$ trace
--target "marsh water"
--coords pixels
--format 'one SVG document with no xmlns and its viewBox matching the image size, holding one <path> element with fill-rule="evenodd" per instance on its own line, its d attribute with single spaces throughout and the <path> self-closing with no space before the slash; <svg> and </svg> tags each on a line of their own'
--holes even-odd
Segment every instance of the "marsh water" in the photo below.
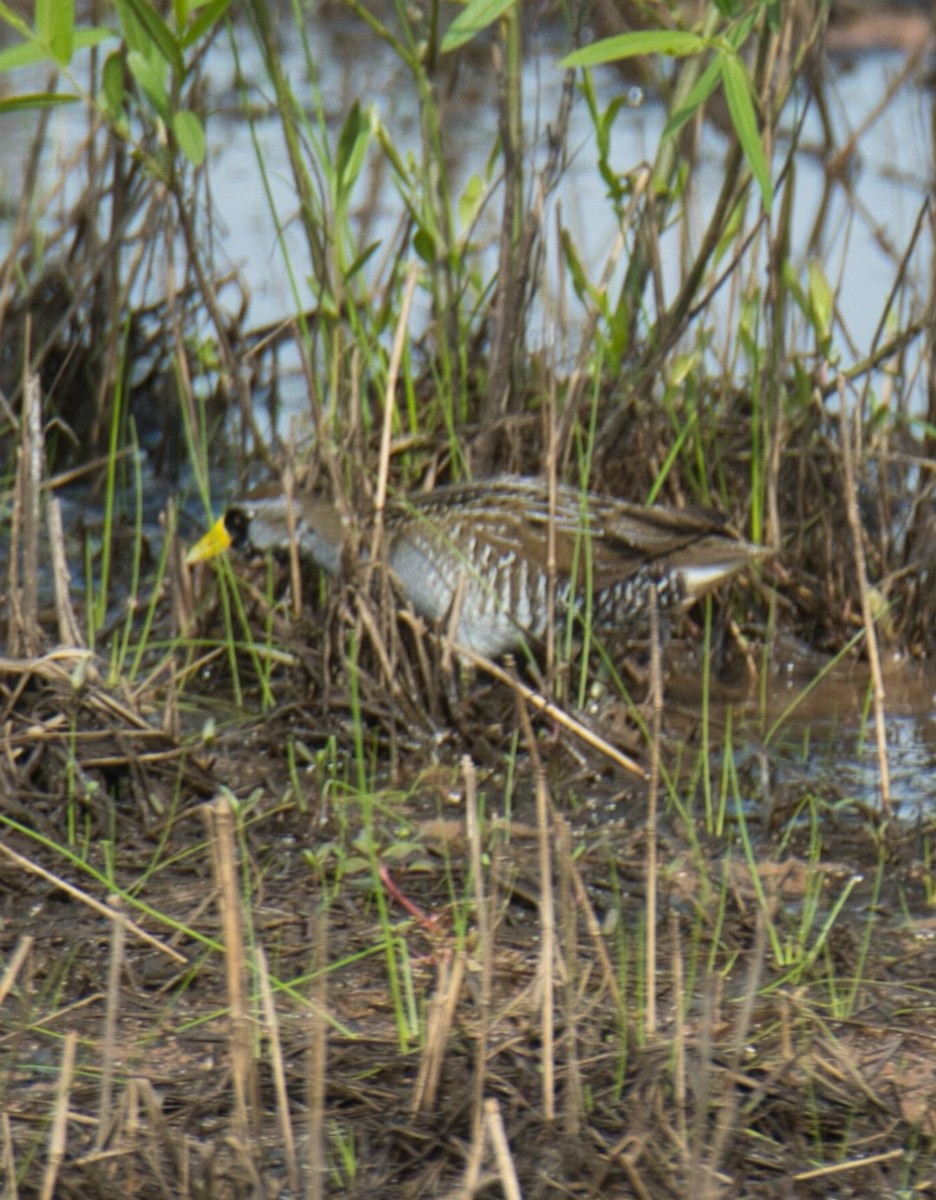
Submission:
<svg viewBox="0 0 936 1200">
<path fill-rule="evenodd" d="M 903 51 L 873 48 L 831 58 L 824 91 L 837 145 L 855 143 L 843 177 L 833 178 L 823 157 L 823 132 L 815 105 L 805 115 L 805 143 L 815 151 L 797 156 L 792 257 L 799 265 L 818 260 L 839 296 L 843 322 L 834 336 L 843 367 L 860 360 L 883 320 L 903 256 L 910 254 L 901 303 L 912 311 L 924 312 L 931 283 L 933 249 L 927 224 L 915 234 L 932 182 L 932 87 L 919 62 Z M 234 29 L 231 40 L 215 42 L 207 64 L 213 91 L 209 157 L 217 265 L 237 268 L 256 327 L 288 319 L 296 310 L 295 286 L 302 302 L 312 293 L 303 280 L 293 283 L 283 263 L 308 260 L 279 122 L 250 89 L 262 76 L 255 39 Z M 820 657 L 778 648 L 766 683 L 737 705 L 737 733 L 746 740 L 762 790 L 780 783 L 832 789 L 840 801 L 876 805 L 880 785 L 865 669 L 844 662 L 815 684 L 827 664 Z M 887 742 L 893 794 L 901 815 L 915 817 L 936 805 L 936 674 L 926 662 L 892 659 L 886 669 Z M 549 218 L 569 229 L 589 271 L 596 278 L 610 260 L 618 233 L 594 156 L 592 122 L 581 96 L 572 105 L 569 164 Z M 447 133 L 459 156 L 449 164 L 455 193 L 465 190 L 474 176 L 483 176 L 497 118 L 487 57 L 483 50 L 462 61 L 448 84 Z M 352 101 L 362 92 L 359 30 L 346 18 L 321 18 L 310 32 L 319 73 L 317 88 L 336 136 Z M 549 25 L 535 32 L 522 83 L 532 179 L 547 150 L 550 123 L 559 109 L 563 77 L 556 60 L 569 49 L 560 30 Z M 662 104 L 609 69 L 595 72 L 600 105 L 623 93 L 629 98 L 614 123 L 611 161 L 622 174 L 653 160 L 666 117 Z M 400 86 L 401 63 L 388 51 L 369 42 L 366 66 L 366 101 L 402 152 L 417 151 L 419 131 L 410 88 Z M 561 366 L 573 346 L 577 305 L 553 238 L 547 288 L 538 297 L 533 335 Z M 392 238 L 401 220 L 401 201 L 375 152 L 359 180 L 357 217 L 369 242 Z M 49 189 L 63 181 L 57 204 L 66 209 L 83 180 L 59 176 L 71 148 L 85 133 L 85 115 L 77 104 L 53 114 L 42 167 Z M 204 518 L 184 464 L 170 477 L 156 473 L 143 448 L 140 470 L 147 528 L 158 538 L 158 516 L 170 495 L 181 495 L 194 531 Z M 702 162 L 687 200 L 701 232 L 721 181 L 724 139 L 709 127 L 702 139 Z M 5 114 L 0 192 L 15 197 L 35 123 L 33 116 Z M 309 406 L 302 375 L 287 349 L 280 363 L 280 406 L 271 417 L 261 396 L 258 410 L 285 435 L 288 422 L 304 420 Z M 922 410 L 926 371 L 912 372 L 899 393 L 883 368 L 874 375 L 875 403 Z M 497 204 L 481 214 L 475 237 L 489 242 L 490 262 L 497 261 Z M 675 281 L 682 247 L 674 239 L 664 243 L 663 281 Z M 72 492 L 72 520 L 93 518 L 84 493 Z M 216 484 L 219 507 L 232 483 L 219 463 Z M 306 70 L 298 45 L 286 60 L 298 80 Z M 725 369 L 743 381 L 744 363 L 725 363 Z M 427 314 L 416 311 L 412 326 L 417 334 Z M 252 93 L 251 120 L 244 117 L 245 94 Z M 610 276 L 619 279 L 626 265 L 618 260 Z M 709 352 L 720 362 L 722 348 L 713 344 Z"/>
</svg>

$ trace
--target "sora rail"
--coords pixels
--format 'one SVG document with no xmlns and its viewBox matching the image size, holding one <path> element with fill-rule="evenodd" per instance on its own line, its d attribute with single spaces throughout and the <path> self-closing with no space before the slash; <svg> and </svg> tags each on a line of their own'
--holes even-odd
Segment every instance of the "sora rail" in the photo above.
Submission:
<svg viewBox="0 0 936 1200">
<path fill-rule="evenodd" d="M 571 610 L 584 613 L 589 596 L 592 628 L 626 637 L 642 637 L 647 632 L 653 586 L 661 619 L 673 614 L 767 551 L 744 540 L 712 514 L 630 503 L 560 484 L 551 514 L 547 483 L 529 477 L 501 476 L 389 501 L 384 514 L 385 554 L 401 594 L 421 616 L 434 621 L 450 620 L 453 639 L 477 654 L 492 658 L 544 637 L 550 619 L 548 557 L 551 521 L 554 529 L 555 573 L 552 617 L 559 627 Z M 234 504 L 188 554 L 188 563 L 203 561 L 232 547 L 283 552 L 289 549 L 287 501 L 283 496 Z M 344 523 L 335 505 L 323 500 L 294 499 L 295 536 L 300 557 L 335 575 L 339 570 L 345 539 Z"/>
</svg>

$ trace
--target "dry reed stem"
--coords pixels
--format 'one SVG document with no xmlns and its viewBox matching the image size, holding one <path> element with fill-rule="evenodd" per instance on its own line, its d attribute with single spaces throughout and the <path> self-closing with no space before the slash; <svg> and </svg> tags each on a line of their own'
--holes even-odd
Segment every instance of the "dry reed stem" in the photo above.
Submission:
<svg viewBox="0 0 936 1200">
<path fill-rule="evenodd" d="M 729 1136 L 734 1128 L 739 1105 L 740 1068 L 752 1025 L 755 1005 L 766 959 L 767 939 L 767 920 L 763 908 L 758 908 L 754 943 L 751 949 L 744 990 L 734 1025 L 734 1033 L 728 1063 L 719 1076 L 721 1094 L 713 1131 L 711 1125 L 711 1112 L 699 1106 L 696 1147 L 698 1155 L 696 1166 L 701 1165 L 704 1179 L 698 1200 L 712 1200 L 725 1193 L 721 1183 L 735 1183 L 718 1170 L 719 1163 L 725 1159 Z M 706 1034 L 707 1054 L 700 1070 L 707 1075 L 702 1092 L 712 1099 L 712 1083 L 714 1079 L 714 1024 L 707 1023 Z M 699 1177 L 695 1166 L 688 1178 L 693 1182 Z M 703 1160 L 701 1155 L 702 1147 L 707 1145 L 708 1151 Z M 716 1010 L 714 1005 L 709 1014 L 714 1019 Z"/>
<path fill-rule="evenodd" d="M 674 1053 L 673 1070 L 673 1085 L 677 1130 L 682 1144 L 687 1144 L 686 1032 L 684 1006 L 684 980 L 679 918 L 678 912 L 672 911 L 670 915 L 670 926 L 674 1023 L 673 1046 Z"/>
<path fill-rule="evenodd" d="M 286 515 L 289 558 L 290 591 L 293 619 L 298 620 L 302 617 L 303 608 L 302 572 L 296 530 L 295 481 L 295 472 L 288 462 L 282 472 L 281 481 L 286 502 Z"/>
<path fill-rule="evenodd" d="M 329 929 L 326 909 L 323 903 L 314 909 L 310 922 L 310 934 L 313 962 L 313 974 L 310 986 L 310 1010 L 306 1062 L 307 1148 L 305 1156 L 304 1187 L 305 1200 L 321 1200 L 325 1194 L 326 1165 L 325 1132 L 325 1103 L 327 1068 L 327 1006 Z"/>
<path fill-rule="evenodd" d="M 536 818 L 538 859 L 540 940 L 538 966 L 541 1037 L 540 1061 L 542 1073 L 542 1098 L 544 1119 L 550 1122 L 555 1120 L 555 1005 L 556 933 L 551 846 L 551 802 L 542 761 L 524 698 L 517 695 L 517 710 L 521 728 L 534 770 L 536 797 Z"/>
<path fill-rule="evenodd" d="M 623 1021 L 627 1016 L 627 1011 L 614 968 L 607 950 L 606 940 L 594 911 L 589 895 L 579 871 L 574 864 L 570 862 L 570 874 L 577 905 L 584 915 L 586 927 L 592 946 L 602 970 L 604 981 L 611 995 L 617 1010 Z"/>
<path fill-rule="evenodd" d="M 12 954 L 8 960 L 0 982 L 0 1006 L 4 1002 L 15 982 L 21 968 L 28 957 L 34 942 L 34 938 L 31 934 L 20 938 Z"/>
<path fill-rule="evenodd" d="M 47 502 L 46 521 L 51 559 L 59 641 L 64 645 L 85 648 L 86 644 L 71 602 L 71 578 L 64 552 L 64 536 L 60 501 L 55 497 L 50 497 Z"/>
<path fill-rule="evenodd" d="M 651 699 L 653 716 L 652 723 L 651 757 L 646 828 L 646 909 L 645 953 L 646 996 L 645 1030 L 649 1038 L 655 1037 L 656 1029 L 656 965 L 657 947 L 656 934 L 658 873 L 657 850 L 657 819 L 660 767 L 660 752 L 662 705 L 662 677 L 659 610 L 656 585 L 651 585 L 649 596 L 650 676 Z"/>
<path fill-rule="evenodd" d="M 481 1117 L 477 1125 L 473 1125 L 471 1140 L 466 1157 L 463 1185 L 444 1200 L 470 1200 L 483 1184 L 481 1170 L 483 1163 L 486 1144 L 486 1132 L 483 1114 L 483 1109 Z"/>
<path fill-rule="evenodd" d="M 98 1152 L 102 1149 L 112 1127 L 113 1078 L 117 1051 L 117 1035 L 120 1007 L 120 981 L 126 941 L 126 927 L 122 919 L 111 920 L 110 951 L 109 955 L 104 1027 L 101 1051 L 101 1075 L 97 1130 L 95 1138 L 95 1147 Z M 123 899 L 117 895 L 110 895 L 106 901 L 119 919 L 123 913 Z"/>
<path fill-rule="evenodd" d="M 188 959 L 182 954 L 145 931 L 124 915 L 115 913 L 113 909 L 32 861 L 19 854 L 0 840 L 0 852 L 22 869 L 38 876 L 110 920 L 118 920 L 125 925 L 127 930 L 140 940 L 166 954 L 180 964 L 187 965 Z"/>
<path fill-rule="evenodd" d="M 417 263 L 413 263 L 408 272 L 401 305 L 400 314 L 395 331 L 385 391 L 383 421 L 378 468 L 378 482 L 374 505 L 374 527 L 371 546 L 371 561 L 375 563 L 381 542 L 389 476 L 389 464 L 392 439 L 393 417 L 396 410 L 396 386 L 408 329 L 408 323 L 415 288 L 420 268 Z"/>
<path fill-rule="evenodd" d="M 435 991 L 427 1003 L 425 1044 L 420 1058 L 410 1106 L 411 1115 L 430 1113 L 438 1100 L 439 1082 L 464 976 L 466 961 L 464 951 L 460 949 L 453 955 L 446 949 L 437 955 Z M 486 1059 L 489 1007 L 482 1002 L 476 1056 L 482 1080 Z"/>
<path fill-rule="evenodd" d="M 78 1035 L 75 1030 L 69 1030 L 64 1037 L 62 1060 L 56 1091 L 56 1100 L 49 1137 L 47 1159 L 40 1196 L 40 1200 L 53 1200 L 59 1168 L 64 1160 L 66 1147 L 69 1105 L 69 1097 L 74 1071 L 75 1053 Z"/>
<path fill-rule="evenodd" d="M 557 567 L 556 546 L 557 472 L 556 450 L 557 446 L 557 432 L 555 420 L 555 407 L 553 393 L 550 388 L 546 412 L 546 455 L 548 499 L 547 546 L 546 568 L 547 588 L 546 610 L 548 615 L 546 630 L 545 653 L 546 678 L 552 681 L 555 662 L 555 604 Z"/>
<path fill-rule="evenodd" d="M 40 642 L 38 611 L 40 496 L 43 473 L 43 437 L 40 383 L 38 377 L 27 373 L 24 379 L 23 410 L 19 426 L 20 442 L 17 453 L 17 463 L 8 565 L 8 646 L 12 656 L 34 657 L 38 653 Z M 27 322 L 26 356 L 29 356 L 29 326 Z"/>
<path fill-rule="evenodd" d="M 875 624 L 871 605 L 863 538 L 863 532 L 858 509 L 856 480 L 851 438 L 845 380 L 839 375 L 839 411 L 846 510 L 852 541 L 855 565 L 873 689 L 873 703 L 882 810 L 889 814 L 891 809 L 891 794 L 886 732 L 885 693 Z"/>
<path fill-rule="evenodd" d="M 248 1145 L 251 1134 L 259 1138 L 259 1109 L 253 1101 L 257 1094 L 257 1082 L 251 1050 L 250 1019 L 247 1001 L 246 963 L 241 896 L 238 884 L 237 857 L 234 833 L 234 816 L 229 798 L 223 795 L 203 807 L 208 834 L 224 952 L 228 1008 L 230 1013 L 228 1028 L 228 1042 L 234 1097 L 234 1134 L 242 1146 Z M 251 1118 L 258 1127 L 251 1129 Z"/>
<path fill-rule="evenodd" d="M 870 1156 L 832 1164 L 811 1170 L 797 1173 L 790 1176 L 791 1181 L 807 1181 L 841 1174 L 849 1171 L 865 1169 L 869 1166 L 890 1161 L 898 1160 L 904 1158 L 908 1152 L 906 1148 L 898 1148 L 893 1150 Z"/>
<path fill-rule="evenodd" d="M 578 920 L 574 896 L 572 841 L 570 826 L 561 814 L 555 812 L 554 819 L 557 864 L 559 876 L 559 922 L 561 934 L 561 958 L 564 965 L 562 996 L 564 1035 L 563 1039 L 565 1079 L 562 1095 L 562 1119 L 563 1131 L 567 1137 L 578 1137 L 585 1120 L 585 1100 L 577 1033 L 579 1015 L 578 1010 L 577 976 L 579 965 L 578 940 Z"/>
<path fill-rule="evenodd" d="M 2 1200 L 18 1200 L 16 1161 L 9 1113 L 5 1111 L 0 1111 L 0 1142 L 2 1146 L 0 1150 L 0 1176 L 4 1181 L 2 1195 Z"/>
<path fill-rule="evenodd" d="M 644 780 L 649 777 L 641 766 L 586 726 L 567 713 L 559 706 L 531 688 L 492 661 L 456 643 L 449 643 L 462 660 L 512 689 L 517 697 L 528 703 L 537 711 L 557 722 L 585 744 L 597 750 L 611 761 L 628 772 Z M 449 639 L 442 638 L 443 644 Z"/>
<path fill-rule="evenodd" d="M 490 1033 L 494 968 L 494 951 L 491 915 L 493 911 L 485 894 L 482 861 L 480 827 L 478 815 L 477 771 L 471 757 L 467 754 L 462 757 L 462 767 L 465 784 L 466 829 L 469 848 L 469 860 L 475 904 L 475 917 L 478 929 L 478 945 L 481 967 L 478 1032 L 475 1050 L 471 1128 L 476 1131 L 481 1128 L 483 1120 L 483 1098 Z"/>
<path fill-rule="evenodd" d="M 22 434 L 22 458 L 19 464 L 18 476 L 23 504 L 23 531 L 22 554 L 23 562 L 21 624 L 22 647 L 27 657 L 38 653 L 41 636 L 38 613 L 39 547 L 41 524 L 40 492 L 44 471 L 44 448 L 41 385 L 38 375 L 27 374 L 24 387 Z"/>
<path fill-rule="evenodd" d="M 494 1150 L 500 1182 L 507 1200 L 523 1200 L 516 1171 L 505 1130 L 499 1104 L 494 1098 L 489 1098 L 484 1105 L 486 1131 Z"/>
<path fill-rule="evenodd" d="M 269 1048 L 270 1063 L 276 1107 L 277 1122 L 286 1165 L 287 1183 L 291 1194 L 298 1196 L 299 1178 L 295 1149 L 295 1142 L 290 1115 L 286 1075 L 276 1008 L 266 955 L 262 947 L 258 945 L 256 949 L 256 959 L 259 990 Z"/>
</svg>

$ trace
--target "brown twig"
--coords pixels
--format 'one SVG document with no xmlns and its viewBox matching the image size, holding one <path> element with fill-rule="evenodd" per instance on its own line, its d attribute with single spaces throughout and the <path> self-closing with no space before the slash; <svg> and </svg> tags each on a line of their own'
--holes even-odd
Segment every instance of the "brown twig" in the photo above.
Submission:
<svg viewBox="0 0 936 1200">
<path fill-rule="evenodd" d="M 869 665 L 872 680 L 874 719 L 880 782 L 881 804 L 884 812 L 889 814 L 891 807 L 891 794 L 886 731 L 885 694 L 874 615 L 872 611 L 863 538 L 863 531 L 858 510 L 857 493 L 849 417 L 849 405 L 844 378 L 839 379 L 839 413 L 846 510 L 853 546 L 855 568 L 867 645 Z"/>
</svg>

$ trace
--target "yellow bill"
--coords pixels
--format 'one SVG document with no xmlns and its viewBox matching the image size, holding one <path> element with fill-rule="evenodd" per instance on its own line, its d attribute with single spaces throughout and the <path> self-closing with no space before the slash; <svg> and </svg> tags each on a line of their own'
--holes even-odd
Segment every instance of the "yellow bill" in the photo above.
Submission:
<svg viewBox="0 0 936 1200">
<path fill-rule="evenodd" d="M 213 524 L 209 530 L 189 551 L 186 557 L 186 564 L 190 566 L 214 558 L 227 551 L 232 546 L 232 538 L 226 524 L 226 520 L 224 515 Z"/>
</svg>

